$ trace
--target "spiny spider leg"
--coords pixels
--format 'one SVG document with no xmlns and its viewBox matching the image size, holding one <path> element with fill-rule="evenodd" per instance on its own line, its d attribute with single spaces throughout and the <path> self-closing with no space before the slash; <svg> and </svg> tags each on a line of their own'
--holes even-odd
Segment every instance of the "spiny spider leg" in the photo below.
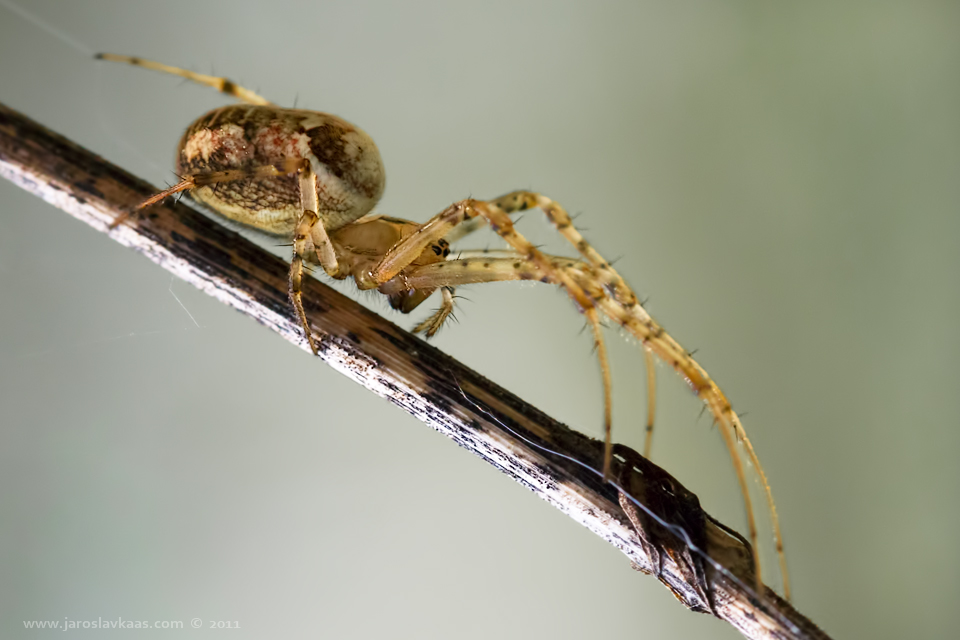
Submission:
<svg viewBox="0 0 960 640">
<path fill-rule="evenodd" d="M 380 287 L 380 291 L 387 293 L 406 287 L 413 289 L 428 289 L 447 286 L 449 287 L 490 282 L 523 280 L 540 281 L 547 275 L 536 265 L 515 254 L 507 257 L 477 258 L 462 258 L 404 269 L 403 278 L 397 278 Z M 585 263 L 565 257 L 547 256 L 552 259 L 554 268 L 567 270 L 574 277 L 582 277 L 582 273 L 591 269 Z"/>
<path fill-rule="evenodd" d="M 369 289 L 393 278 L 431 243 L 448 236 L 460 225 L 471 224 L 471 230 L 477 226 L 470 221 L 481 215 L 491 227 L 527 260 L 539 266 L 548 280 L 564 287 L 590 324 L 596 346 L 604 383 L 604 430 L 605 436 L 604 477 L 609 479 L 612 450 L 612 396 L 607 354 L 602 335 L 600 321 L 592 297 L 581 285 L 562 270 L 555 269 L 550 258 L 538 250 L 514 229 L 508 214 L 542 206 L 551 212 L 547 214 L 565 237 L 576 245 L 579 252 L 599 269 L 604 271 L 608 286 L 619 299 L 636 304 L 636 298 L 611 266 L 594 251 L 573 227 L 566 212 L 550 199 L 525 191 L 517 191 L 488 202 L 467 200 L 455 203 L 423 225 L 415 232 L 391 248 L 370 275 Z M 602 296 L 602 290 L 591 295 Z"/>
<path fill-rule="evenodd" d="M 454 308 L 454 299 L 453 294 L 455 290 L 453 286 L 440 286 L 442 298 L 441 306 L 430 316 L 413 328 L 412 333 L 425 333 L 427 338 L 433 337 L 439 330 L 447 319 L 452 316 Z"/>
<path fill-rule="evenodd" d="M 647 418 L 645 442 L 643 456 L 650 460 L 651 455 L 654 424 L 656 409 L 656 372 L 654 355 L 650 349 L 643 348 L 647 377 Z"/>
<path fill-rule="evenodd" d="M 316 182 L 316 175 L 306 159 L 290 158 L 280 162 L 267 165 L 205 173 L 186 176 L 176 185 L 152 197 L 143 203 L 138 208 L 149 206 L 175 193 L 213 184 L 236 181 L 298 174 L 301 210 L 294 232 L 293 249 L 289 279 L 289 293 L 313 355 L 319 355 L 302 303 L 302 287 L 303 265 L 308 237 L 312 240 L 318 261 L 328 274 L 335 277 L 339 272 L 335 251 L 319 215 Z"/>
<path fill-rule="evenodd" d="M 394 278 L 430 244 L 443 238 L 464 221 L 480 216 L 484 217 L 495 231 L 523 256 L 542 270 L 547 280 L 563 286 L 590 323 L 603 373 L 604 389 L 604 427 L 605 437 L 604 478 L 610 478 L 610 463 L 612 456 L 612 397 L 608 362 L 598 314 L 591 296 L 564 270 L 554 268 L 551 258 L 540 252 L 515 230 L 509 216 L 498 206 L 486 202 L 474 200 L 465 200 L 453 204 L 388 250 L 377 266 L 370 272 L 356 279 L 365 289 L 379 286 Z M 524 206 L 517 206 L 514 210 L 524 210 Z"/>
<path fill-rule="evenodd" d="M 462 285 L 515 280 L 527 280 L 538 281 L 545 278 L 545 274 L 514 251 L 482 250 L 462 252 L 457 259 L 405 268 L 402 277 L 393 278 L 378 289 L 386 295 L 396 294 L 406 290 L 419 290 L 430 291 L 440 288 L 443 296 L 442 305 L 437 311 L 414 328 L 413 333 L 426 332 L 427 337 L 432 337 L 452 313 L 454 306 L 453 297 L 454 287 Z M 551 256 L 556 267 L 576 271 L 589 270 L 589 266 L 579 261 L 567 258 Z"/>
<path fill-rule="evenodd" d="M 167 197 L 183 191 L 188 191 L 198 187 L 234 181 L 291 175 L 299 172 L 305 167 L 304 160 L 297 158 L 290 158 L 281 162 L 259 166 L 196 174 L 183 177 L 179 183 L 167 189 L 156 194 L 139 205 L 137 209 L 146 207 L 161 201 Z"/>
<path fill-rule="evenodd" d="M 253 167 L 220 171 L 185 176 L 177 184 L 162 191 L 149 198 L 137 206 L 136 211 L 157 203 L 172 195 L 200 187 L 242 180 L 283 176 L 298 173 L 305 166 L 302 159 L 291 158 L 277 163 Z M 119 216 L 109 225 L 109 229 L 114 229 L 131 217 L 132 212 L 125 212 Z"/>
<path fill-rule="evenodd" d="M 786 598 L 790 597 L 789 582 L 778 516 L 769 483 L 753 447 L 744 430 L 739 418 L 720 389 L 693 358 L 674 341 L 659 327 L 642 307 L 635 295 L 607 261 L 602 258 L 574 227 L 568 214 L 558 203 L 540 194 L 521 191 L 506 195 L 491 202 L 498 205 L 502 203 L 516 207 L 518 202 L 522 208 L 539 207 L 555 225 L 558 231 L 597 269 L 604 274 L 604 284 L 611 288 L 612 298 L 605 298 L 606 307 L 619 307 L 620 315 L 629 317 L 632 321 L 629 326 L 621 321 L 651 351 L 655 351 L 665 361 L 671 364 L 688 382 L 697 394 L 710 408 L 725 440 L 737 473 L 746 509 L 757 574 L 757 585 L 761 584 L 756 525 L 742 463 L 736 448 L 736 440 L 742 441 L 761 481 L 772 521 Z M 648 407 L 648 445 L 652 436 L 653 403 L 651 392 Z M 652 361 L 647 357 L 648 382 L 652 393 Z M 660 340 L 670 348 L 658 350 L 657 345 Z M 618 318 L 608 313 L 611 318 Z"/>
<path fill-rule="evenodd" d="M 590 302 L 598 304 L 607 316 L 617 321 L 684 376 L 699 397 L 705 401 L 714 415 L 731 456 L 743 496 L 757 574 L 757 588 L 761 585 L 757 527 L 745 473 L 736 445 L 737 437 L 744 442 L 751 460 L 755 465 L 767 494 L 777 541 L 778 552 L 782 553 L 777 517 L 768 483 L 757 458 L 736 414 L 719 388 L 699 365 L 642 309 L 633 293 L 616 274 L 610 296 L 593 293 Z M 512 246 L 538 264 L 546 264 L 545 256 L 517 232 L 506 214 L 493 207 L 481 207 L 477 209 L 482 211 L 494 229 Z M 601 341 L 597 340 L 605 389 L 605 433 L 609 433 L 609 368 L 606 363 L 606 354 Z M 596 340 L 600 333 L 594 304 L 584 305 L 579 301 L 575 291 L 560 276 L 559 280 L 578 304 L 593 328 Z M 577 249 L 602 271 L 613 272 L 612 268 L 583 240 Z M 612 444 L 608 434 L 605 449 L 604 477 L 609 477 L 608 457 Z M 611 290 L 607 282 L 598 279 L 597 286 Z M 560 230 L 565 236 L 574 229 L 570 226 Z"/>
<path fill-rule="evenodd" d="M 335 252 L 322 223 L 318 224 L 320 218 L 317 212 L 318 206 L 316 187 L 316 177 L 308 162 L 304 161 L 304 169 L 300 172 L 298 181 L 300 194 L 301 212 L 294 235 L 293 250 L 289 279 L 289 294 L 299 318 L 312 353 L 316 356 L 318 352 L 302 303 L 302 293 L 303 259 L 306 249 L 307 238 L 313 236 L 318 258 L 325 271 L 336 273 L 338 269 Z M 318 234 L 322 239 L 321 244 L 315 244 Z"/>
<path fill-rule="evenodd" d="M 602 274 L 604 282 L 611 290 L 613 295 L 627 308 L 640 307 L 638 299 L 616 270 L 591 246 L 573 224 L 571 217 L 559 203 L 542 194 L 528 191 L 517 191 L 490 201 L 507 213 L 536 207 L 540 209 L 563 237 L 592 265 Z M 651 449 L 656 400 L 656 375 L 655 362 L 649 349 L 644 348 L 647 377 L 647 399 L 648 407 L 644 455 L 648 457 Z"/>
<path fill-rule="evenodd" d="M 597 307 L 637 337 L 645 347 L 669 364 L 683 376 L 694 391 L 707 405 L 713 415 L 730 454 L 743 497 L 759 584 L 758 536 L 755 516 L 744 469 L 737 446 L 738 440 L 744 443 L 750 460 L 756 468 L 764 489 L 771 515 L 781 567 L 785 569 L 782 541 L 776 509 L 765 474 L 738 417 L 717 385 L 688 353 L 654 321 L 616 271 L 576 231 L 565 212 L 551 200 L 528 192 L 516 192 L 489 202 L 470 200 L 455 203 L 423 225 L 418 230 L 390 249 L 370 275 L 375 284 L 394 278 L 428 244 L 447 235 L 463 222 L 481 216 L 526 260 L 534 264 L 544 273 L 547 280 L 563 286 L 591 325 L 598 348 L 605 389 L 605 436 L 610 424 L 609 368 L 606 364 L 606 352 L 599 334 L 599 319 L 594 311 Z M 591 278 L 575 278 L 564 270 L 555 268 L 550 259 L 516 231 L 507 213 L 541 205 L 550 209 L 548 215 L 560 231 L 594 267 Z M 604 470 L 609 478 L 609 436 L 607 436 Z M 785 595 L 790 592 L 784 572 Z"/>
<path fill-rule="evenodd" d="M 604 313 L 619 323 L 683 376 L 690 387 L 706 404 L 713 416 L 730 454 L 743 497 L 747 517 L 754 562 L 757 572 L 757 587 L 761 585 L 757 529 L 744 468 L 737 449 L 738 440 L 744 444 L 751 462 L 755 467 L 766 495 L 771 517 L 784 580 L 785 597 L 790 594 L 778 518 L 769 485 L 762 467 L 737 415 L 720 389 L 695 360 L 652 319 L 642 320 L 611 298 L 598 300 L 598 304 Z"/>
<path fill-rule="evenodd" d="M 149 69 L 178 76 L 199 84 L 211 87 L 222 93 L 229 95 L 249 104 L 269 106 L 274 104 L 256 93 L 237 84 L 226 78 L 206 75 L 148 60 L 136 57 L 105 53 L 95 54 L 96 59 L 118 62 Z"/>
</svg>

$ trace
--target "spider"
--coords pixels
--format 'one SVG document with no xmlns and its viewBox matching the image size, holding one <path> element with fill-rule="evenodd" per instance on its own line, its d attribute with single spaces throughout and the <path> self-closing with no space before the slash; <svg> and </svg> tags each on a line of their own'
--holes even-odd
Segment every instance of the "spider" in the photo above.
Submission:
<svg viewBox="0 0 960 640">
<path fill-rule="evenodd" d="M 644 348 L 648 374 L 648 408 L 645 455 L 649 456 L 653 427 L 654 401 L 654 356 L 674 367 L 711 413 L 731 456 L 745 504 L 758 589 L 761 583 L 755 517 L 737 441 L 741 442 L 760 478 L 772 520 L 786 598 L 789 590 L 781 532 L 771 489 L 752 445 L 725 395 L 702 367 L 646 311 L 616 270 L 584 239 L 561 204 L 542 194 L 518 190 L 491 200 L 464 199 L 453 204 L 423 224 L 371 212 L 383 193 L 386 174 L 376 145 L 364 131 L 337 116 L 309 110 L 283 108 L 225 78 L 205 75 L 135 57 L 98 53 L 97 58 L 164 72 L 213 88 L 245 103 L 217 108 L 195 120 L 179 141 L 176 168 L 181 181 L 140 204 L 141 209 L 181 191 L 226 217 L 274 235 L 292 238 L 293 248 L 289 280 L 289 294 L 313 354 L 318 353 L 302 303 L 301 288 L 305 262 L 320 265 L 326 274 L 338 280 L 352 277 L 360 290 L 378 289 L 402 314 L 411 312 L 439 289 L 441 307 L 413 330 L 432 338 L 454 311 L 454 290 L 459 285 L 512 280 L 537 281 L 561 286 L 587 320 L 595 342 L 604 387 L 604 478 L 609 480 L 612 459 L 611 374 L 601 327 L 602 316 L 614 321 L 638 339 Z M 529 242 L 515 227 L 510 214 L 539 208 L 560 234 L 575 247 L 581 259 L 546 255 Z M 451 257 L 450 244 L 488 224 L 512 249 L 500 251 L 465 251 Z"/>
</svg>

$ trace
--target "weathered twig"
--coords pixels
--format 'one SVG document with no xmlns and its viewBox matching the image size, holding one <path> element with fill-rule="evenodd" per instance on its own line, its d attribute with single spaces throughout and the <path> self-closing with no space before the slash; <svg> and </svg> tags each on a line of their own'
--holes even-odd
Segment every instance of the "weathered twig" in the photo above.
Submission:
<svg viewBox="0 0 960 640">
<path fill-rule="evenodd" d="M 749 550 L 743 540 L 702 512 L 695 497 L 661 469 L 619 444 L 619 484 L 604 483 L 595 470 L 602 465 L 602 443 L 569 429 L 444 354 L 313 278 L 304 283 L 304 306 L 316 336 L 321 358 L 339 371 L 396 404 L 489 462 L 624 552 L 641 570 L 657 575 L 687 607 L 725 619 L 750 638 L 827 639 L 826 635 L 768 589 L 759 598 L 746 586 L 753 584 Z M 0 174 L 126 246 L 131 247 L 184 280 L 269 327 L 300 348 L 309 351 L 287 296 L 288 267 L 283 261 L 186 206 L 157 204 L 112 230 L 109 224 L 158 190 L 0 104 Z M 691 549 L 703 549 L 709 561 Z"/>
</svg>

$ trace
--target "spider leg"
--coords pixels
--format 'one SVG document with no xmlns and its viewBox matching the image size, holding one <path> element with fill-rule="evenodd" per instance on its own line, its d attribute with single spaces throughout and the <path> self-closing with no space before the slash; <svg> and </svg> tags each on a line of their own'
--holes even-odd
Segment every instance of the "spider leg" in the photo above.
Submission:
<svg viewBox="0 0 960 640">
<path fill-rule="evenodd" d="M 146 207 L 161 201 L 171 195 L 199 187 L 226 182 L 282 176 L 298 174 L 302 209 L 313 212 L 317 216 L 318 204 L 316 186 L 316 176 L 307 160 L 299 158 L 289 158 L 276 163 L 185 176 L 178 184 L 156 194 L 139 205 L 138 209 Z M 327 274 L 335 277 L 340 272 L 333 246 L 323 225 L 310 224 L 308 230 L 314 244 L 318 261 Z M 123 220 L 113 222 L 114 227 Z"/>
<path fill-rule="evenodd" d="M 453 204 L 390 249 L 376 267 L 367 274 L 371 288 L 391 280 L 413 261 L 430 243 L 446 237 L 460 225 L 481 217 L 522 257 L 541 271 L 545 280 L 562 286 L 593 327 L 600 320 L 588 311 L 596 307 L 639 339 L 645 348 L 675 369 L 710 410 L 728 449 L 743 497 L 759 586 L 760 574 L 756 520 L 744 466 L 737 445 L 738 440 L 743 443 L 761 481 L 770 513 L 784 580 L 784 595 L 790 597 L 780 527 L 771 489 L 751 443 L 744 432 L 742 424 L 726 397 L 706 372 L 641 306 L 637 297 L 610 264 L 599 255 L 573 226 L 569 216 L 556 202 L 538 194 L 520 191 L 490 201 L 464 200 Z M 579 277 L 554 266 L 551 259 L 537 249 L 514 228 L 508 213 L 540 207 L 563 236 L 574 245 L 591 267 L 589 274 Z M 605 452 L 604 475 L 609 478 L 610 457 L 608 445 Z M 605 388 L 609 390 L 609 372 L 601 360 Z M 598 349 L 598 356 L 605 357 L 605 351 Z"/>
<path fill-rule="evenodd" d="M 412 291 L 427 291 L 442 290 L 443 302 L 437 312 L 413 328 L 414 333 L 426 332 L 428 338 L 433 336 L 451 315 L 454 307 L 453 297 L 454 287 L 462 285 L 502 281 L 521 280 L 539 281 L 545 279 L 545 274 L 514 251 L 466 251 L 457 259 L 433 263 L 427 265 L 406 267 L 401 275 L 380 286 L 379 291 L 389 296 Z M 571 270 L 589 268 L 585 263 L 567 258 L 551 256 L 556 267 Z M 492 254 L 499 257 L 488 257 Z"/>
<path fill-rule="evenodd" d="M 405 289 L 420 290 L 491 282 L 524 280 L 549 282 L 547 275 L 540 267 L 524 259 L 518 253 L 508 257 L 484 258 L 469 257 L 439 262 L 421 266 L 409 267 L 403 271 L 402 277 L 396 278 L 380 286 L 379 291 L 388 295 Z M 574 278 L 580 277 L 582 269 L 590 269 L 585 263 L 568 258 L 552 256 L 546 256 L 551 259 L 554 269 L 567 271 Z"/>
<path fill-rule="evenodd" d="M 203 186 L 233 181 L 298 174 L 301 209 L 294 232 L 293 247 L 289 279 L 289 294 L 312 352 L 318 356 L 318 351 L 303 307 L 301 290 L 308 237 L 312 240 L 319 263 L 328 274 L 335 276 L 339 273 L 339 267 L 334 249 L 319 215 L 316 176 L 307 160 L 300 158 L 290 158 L 276 163 L 186 176 L 176 185 L 151 197 L 138 207 L 142 208 L 160 201 L 170 195 Z"/>
<path fill-rule="evenodd" d="M 310 236 L 314 245 L 317 260 L 328 275 L 335 278 L 341 276 L 340 269 L 333 244 L 328 235 L 325 224 L 317 224 L 318 220 L 314 220 L 304 231 Z M 299 175 L 299 181 L 301 205 L 302 212 L 311 212 L 319 219 L 318 213 L 319 206 L 317 188 L 317 177 L 307 161 L 303 161 L 303 168 Z M 304 257 L 305 244 L 298 248 L 295 242 L 294 256 Z"/>
<path fill-rule="evenodd" d="M 483 249 L 454 250 L 455 259 L 477 259 L 502 258 L 525 259 L 522 255 L 511 249 L 493 249 L 487 248 Z"/>
<path fill-rule="evenodd" d="M 237 181 L 241 180 L 283 176 L 298 173 L 310 167 L 308 161 L 300 158 L 289 158 L 277 163 L 190 175 L 183 177 L 180 182 L 173 186 L 156 194 L 143 202 L 136 208 L 141 209 L 161 201 L 167 197 L 183 191 L 188 191 L 198 187 L 220 183 Z"/>
<path fill-rule="evenodd" d="M 494 204 L 479 201 L 467 200 L 453 206 L 465 217 L 483 216 L 494 230 L 512 247 L 543 272 L 546 280 L 558 284 L 564 288 L 587 319 L 592 329 L 602 374 L 604 391 L 604 423 L 605 443 L 603 467 L 604 478 L 609 480 L 612 456 L 612 398 L 610 370 L 595 299 L 606 297 L 601 289 L 583 287 L 576 277 L 568 270 L 554 266 L 554 258 L 541 252 L 516 230 L 508 214 Z"/>
<path fill-rule="evenodd" d="M 561 271 L 554 269 L 550 260 L 515 230 L 508 214 L 540 206 L 558 228 L 596 268 L 605 272 L 603 278 L 599 278 L 621 302 L 638 306 L 637 299 L 616 272 L 583 238 L 575 228 L 564 210 L 550 199 L 531 192 L 517 191 L 486 203 L 481 201 L 467 200 L 455 203 L 423 225 L 418 230 L 390 249 L 369 276 L 372 285 L 391 280 L 431 243 L 441 239 L 458 238 L 482 226 L 477 220 L 483 219 L 527 260 L 542 268 L 547 279 L 562 286 L 573 299 L 590 324 L 593 332 L 604 381 L 605 415 L 605 435 L 604 476 L 609 477 L 612 441 L 611 436 L 611 403 L 610 376 L 606 350 L 600 332 L 600 316 L 589 310 L 595 306 L 579 284 Z"/>
<path fill-rule="evenodd" d="M 289 294 L 299 318 L 312 353 L 318 356 L 318 351 L 303 307 L 301 290 L 303 273 L 303 261 L 306 250 L 306 238 L 311 237 L 314 242 L 318 258 L 326 273 L 338 273 L 338 267 L 333 247 L 317 212 L 318 204 L 315 175 L 308 163 L 304 163 L 304 169 L 300 172 L 298 181 L 300 190 L 301 212 L 294 236 L 289 282 Z"/>
<path fill-rule="evenodd" d="M 744 467 L 737 446 L 738 441 L 744 443 L 750 462 L 754 465 L 765 491 L 770 511 L 782 569 L 785 569 L 782 541 L 777 515 L 770 488 L 762 467 L 737 415 L 724 394 L 701 366 L 671 337 L 653 319 L 642 319 L 610 297 L 598 299 L 598 304 L 605 314 L 618 322 L 660 358 L 668 363 L 684 377 L 690 387 L 705 403 L 712 414 L 731 457 L 741 491 L 747 515 L 749 533 L 757 576 L 757 589 L 761 584 L 756 521 Z M 789 595 L 787 575 L 783 572 L 785 597 Z"/>
<path fill-rule="evenodd" d="M 636 296 L 618 273 L 586 240 L 573 224 L 571 217 L 559 203 L 541 194 L 528 191 L 516 191 L 490 201 L 508 214 L 533 208 L 540 208 L 561 235 L 601 274 L 603 282 L 621 304 L 629 308 L 638 307 L 642 309 Z M 651 449 L 656 402 L 655 366 L 651 352 L 645 348 L 645 356 L 647 375 L 647 419 L 644 455 L 648 457 Z"/>
<path fill-rule="evenodd" d="M 226 78 L 206 75 L 148 60 L 136 57 L 105 53 L 98 53 L 94 58 L 128 64 L 178 76 L 199 84 L 211 87 L 222 93 L 229 95 L 249 104 L 260 105 L 272 105 L 272 103 L 254 92 L 239 85 Z"/>
<path fill-rule="evenodd" d="M 538 250 L 516 230 L 508 214 L 495 204 L 467 199 L 453 204 L 388 250 L 376 267 L 365 277 L 370 287 L 380 286 L 396 277 L 406 267 L 430 244 L 446 236 L 458 226 L 479 217 L 484 218 L 496 232 L 528 262 L 539 268 L 543 273 L 543 279 L 558 284 L 564 288 L 587 319 L 591 326 L 601 367 L 604 389 L 604 419 L 605 447 L 603 467 L 604 478 L 609 479 L 612 454 L 612 394 L 610 386 L 611 378 L 605 345 L 602 336 L 599 316 L 591 296 L 604 296 L 603 291 L 588 293 L 575 278 L 564 270 L 555 268 L 552 259 Z M 510 210 L 517 211 L 529 208 L 520 202 Z"/>
<path fill-rule="evenodd" d="M 443 237 L 451 244 L 460 240 L 466 236 L 486 226 L 486 220 L 481 217 L 477 217 L 465 221 L 457 226 Z"/>
<path fill-rule="evenodd" d="M 648 386 L 647 395 L 647 418 L 645 442 L 643 456 L 649 459 L 651 454 L 654 423 L 656 408 L 656 373 L 654 356 L 651 350 L 644 348 L 644 353 L 647 376 L 647 382 Z"/>
<path fill-rule="evenodd" d="M 414 333 L 426 329 L 430 337 L 452 310 L 452 295 L 447 303 L 450 285 L 511 280 L 538 280 L 544 282 L 561 283 L 579 304 L 591 327 L 602 374 L 604 394 L 604 431 L 605 435 L 604 476 L 609 478 L 612 455 L 612 400 L 610 366 L 597 307 L 590 296 L 606 296 L 603 290 L 586 291 L 578 282 L 582 274 L 578 269 L 589 269 L 588 265 L 578 261 L 546 255 L 535 249 L 522 235 L 514 231 L 507 242 L 519 249 L 526 246 L 536 252 L 537 259 L 524 259 L 519 252 L 509 257 L 453 260 L 405 269 L 401 276 L 381 285 L 379 290 L 386 294 L 405 289 L 430 289 L 443 286 L 445 303 L 437 313 L 416 327 Z M 503 235 L 498 226 L 505 221 L 513 226 L 508 217 L 500 211 L 494 211 L 490 214 L 498 220 L 491 225 Z"/>
<path fill-rule="evenodd" d="M 604 259 L 586 240 L 573 224 L 571 217 L 559 203 L 539 193 L 520 190 L 492 199 L 490 203 L 509 214 L 534 208 L 539 208 L 562 236 L 596 269 L 603 274 L 603 280 L 622 304 L 629 307 L 639 304 L 637 298 L 609 262 Z"/>
<path fill-rule="evenodd" d="M 498 206 L 492 203 L 468 201 L 476 212 L 486 218 L 492 229 L 498 233 L 507 243 L 543 271 L 547 280 L 562 286 L 588 320 L 593 334 L 602 375 L 604 394 L 604 425 L 605 441 L 603 465 L 603 475 L 605 480 L 610 479 L 612 455 L 612 397 L 610 369 L 600 323 L 596 302 L 606 297 L 602 288 L 581 286 L 583 281 L 576 278 L 567 270 L 556 268 L 553 263 L 553 259 L 540 251 L 521 234 L 517 231 L 509 215 Z"/>
<path fill-rule="evenodd" d="M 439 330 L 447 319 L 452 315 L 454 308 L 454 300 L 453 295 L 455 288 L 448 286 L 441 287 L 442 300 L 441 305 L 435 313 L 417 325 L 412 331 L 414 334 L 424 332 L 427 338 L 433 337 Z"/>
<path fill-rule="evenodd" d="M 585 239 L 574 226 L 570 217 L 560 204 L 541 194 L 518 190 L 490 202 L 509 213 L 534 207 L 540 208 L 557 229 L 595 269 L 598 279 L 612 294 L 603 301 L 605 313 L 615 319 L 620 319 L 610 313 L 614 307 L 619 307 L 619 315 L 631 318 L 631 324 L 620 322 L 642 341 L 646 349 L 672 365 L 687 381 L 712 412 L 730 453 L 744 499 L 757 573 L 757 587 L 761 584 L 755 517 L 742 463 L 735 444 L 738 440 L 744 444 L 750 461 L 756 470 L 761 482 L 772 521 L 784 587 L 784 597 L 789 600 L 790 589 L 781 532 L 775 504 L 769 484 L 752 444 L 747 437 L 740 420 L 723 393 L 702 367 L 653 320 L 640 304 L 636 296 L 616 271 Z M 648 356 L 647 363 L 649 392 L 647 441 L 652 437 L 652 419 L 654 408 L 652 366 Z"/>
<path fill-rule="evenodd" d="M 406 237 L 387 251 L 374 269 L 366 275 L 370 288 L 390 280 L 415 260 L 427 246 L 442 239 L 452 243 L 488 224 L 486 218 L 479 215 L 473 205 L 481 201 L 465 200 L 453 204 L 426 222 L 414 233 Z M 491 256 L 505 255 L 494 250 L 468 252 L 472 255 L 485 253 Z M 509 255 L 519 255 L 525 259 L 521 254 L 512 251 Z"/>
</svg>

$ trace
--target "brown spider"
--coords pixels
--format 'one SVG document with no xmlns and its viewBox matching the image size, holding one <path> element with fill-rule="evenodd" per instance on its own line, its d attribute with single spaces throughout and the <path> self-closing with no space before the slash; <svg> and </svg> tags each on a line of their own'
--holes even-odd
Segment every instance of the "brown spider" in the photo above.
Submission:
<svg viewBox="0 0 960 640">
<path fill-rule="evenodd" d="M 204 75 L 138 58 L 101 53 L 96 57 L 165 72 L 212 87 L 247 104 L 220 107 L 200 117 L 188 127 L 178 145 L 177 172 L 182 181 L 145 201 L 141 208 L 183 191 L 222 215 L 271 234 L 294 239 L 289 292 L 313 354 L 318 353 L 302 306 L 301 291 L 304 261 L 319 264 L 328 275 L 339 280 L 352 276 L 360 290 L 376 289 L 387 296 L 392 307 L 408 314 L 439 289 L 442 295 L 441 307 L 413 330 L 433 337 L 453 311 L 453 290 L 458 285 L 509 280 L 530 280 L 561 285 L 587 320 L 593 333 L 603 378 L 605 443 L 604 478 L 611 478 L 611 374 L 601 330 L 601 313 L 641 340 L 647 358 L 649 401 L 645 455 L 649 455 L 653 427 L 654 355 L 676 370 L 709 409 L 729 450 L 745 502 L 758 588 L 761 583 L 755 518 L 744 469 L 736 443 L 741 440 L 762 482 L 773 525 L 786 597 L 789 589 L 780 528 L 771 490 L 756 454 L 726 396 L 690 354 L 655 322 L 614 268 L 579 234 L 566 211 L 550 197 L 527 191 L 516 191 L 492 200 L 461 200 L 422 224 L 370 213 L 382 195 L 386 175 L 376 144 L 365 132 L 335 115 L 306 110 L 282 108 L 227 79 Z M 538 207 L 580 254 L 581 261 L 542 253 L 516 230 L 509 214 Z M 507 251 L 461 252 L 451 259 L 450 244 L 487 224 L 513 248 Z"/>
</svg>

